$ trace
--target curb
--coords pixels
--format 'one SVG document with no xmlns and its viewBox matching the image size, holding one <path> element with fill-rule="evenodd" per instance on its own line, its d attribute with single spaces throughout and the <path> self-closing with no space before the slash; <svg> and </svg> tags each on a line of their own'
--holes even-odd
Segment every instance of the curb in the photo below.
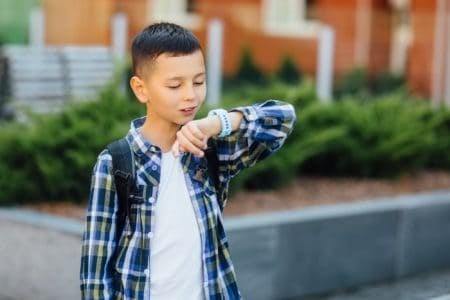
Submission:
<svg viewBox="0 0 450 300">
<path fill-rule="evenodd" d="M 445 294 L 447 295 L 443 295 L 436 297 L 430 298 L 427 300 L 450 300 L 450 294 Z"/>
<path fill-rule="evenodd" d="M 225 219 L 225 226 L 227 231 L 237 230 L 244 228 L 258 227 L 264 224 L 271 223 L 287 223 L 291 220 L 296 220 L 300 214 L 307 219 L 321 218 L 325 215 L 338 213 L 345 215 L 352 208 L 358 210 L 363 210 L 367 209 L 376 211 L 381 208 L 392 207 L 402 204 L 411 206 L 426 205 L 428 200 L 438 198 L 438 199 L 447 198 L 450 193 L 450 189 L 443 189 L 430 192 L 425 192 L 388 197 L 376 198 L 368 200 L 358 201 L 353 201 L 350 203 L 344 203 L 301 208 L 282 211 L 264 213 L 235 217 L 229 217 Z M 0 208 L 0 219 L 18 222 L 47 229 L 59 231 L 63 233 L 71 234 L 81 236 L 83 233 L 84 222 L 71 218 L 19 208 Z"/>
<path fill-rule="evenodd" d="M 229 217 L 225 219 L 226 227 L 227 231 L 233 230 L 259 228 L 264 226 L 281 225 L 298 222 L 299 220 L 304 221 L 313 221 L 320 220 L 331 217 L 349 217 L 365 213 L 376 213 L 403 208 L 418 208 L 433 205 L 447 203 L 450 198 L 450 189 L 442 189 L 426 192 L 400 195 L 388 197 L 382 197 L 357 201 L 345 202 L 336 204 L 326 205 L 312 206 L 273 212 L 269 212 L 233 217 Z"/>
<path fill-rule="evenodd" d="M 339 204 L 300 208 L 289 210 L 226 218 L 224 224 L 233 254 L 233 259 L 243 294 L 252 295 L 254 299 L 294 298 L 316 295 L 399 279 L 411 275 L 450 267 L 450 257 L 448 250 L 450 244 L 450 190 L 436 190 L 431 192 L 426 192 Z M 47 214 L 17 207 L 0 209 L 0 220 L 7 220 L 81 237 L 84 224 L 81 220 Z M 443 294 L 427 300 L 450 300 L 450 295 Z M 440 293 L 448 293 L 447 289 Z"/>
<path fill-rule="evenodd" d="M 6 220 L 40 227 L 46 229 L 54 230 L 69 234 L 80 236 L 82 235 L 84 223 L 75 219 L 66 217 L 62 217 L 40 212 L 36 212 L 24 209 L 18 208 L 0 208 L 0 220 Z"/>
</svg>

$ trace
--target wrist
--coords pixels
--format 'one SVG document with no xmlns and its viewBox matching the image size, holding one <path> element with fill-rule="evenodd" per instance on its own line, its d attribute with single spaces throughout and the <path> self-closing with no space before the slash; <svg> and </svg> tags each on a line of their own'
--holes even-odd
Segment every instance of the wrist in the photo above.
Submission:
<svg viewBox="0 0 450 300">
<path fill-rule="evenodd" d="M 225 137 L 229 135 L 230 135 L 233 130 L 233 125 L 232 120 L 230 115 L 226 110 L 222 109 L 214 109 L 208 113 L 208 117 L 213 117 L 214 119 L 214 134 L 219 136 L 220 137 Z"/>
<path fill-rule="evenodd" d="M 215 115 L 210 115 L 212 116 L 208 116 L 204 119 L 206 120 L 206 125 L 205 132 L 208 137 L 219 135 L 221 131 L 221 123 L 219 117 Z"/>
</svg>

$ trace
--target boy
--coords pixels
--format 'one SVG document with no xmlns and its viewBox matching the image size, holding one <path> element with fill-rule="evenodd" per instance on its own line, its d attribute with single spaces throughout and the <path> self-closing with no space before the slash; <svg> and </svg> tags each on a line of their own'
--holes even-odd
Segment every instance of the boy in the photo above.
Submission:
<svg viewBox="0 0 450 300">
<path fill-rule="evenodd" d="M 247 107 L 236 108 L 228 112 L 224 110 L 213 110 L 204 119 L 193 120 L 206 96 L 206 76 L 202 51 L 197 38 L 189 31 L 172 23 L 157 23 L 146 28 L 135 37 L 132 46 L 133 77 L 129 80 L 131 87 L 138 100 L 146 106 L 146 116 L 133 121 L 126 137 L 134 157 L 136 184 L 140 200 L 133 202 L 123 230 L 116 241 L 116 223 L 118 208 L 117 192 L 112 173 L 112 158 L 108 150 L 104 150 L 99 156 L 93 171 L 91 191 L 83 239 L 80 278 L 83 299 L 184 299 L 241 299 L 223 226 L 221 213 L 225 202 L 229 180 L 241 170 L 266 157 L 280 148 L 295 124 L 295 113 L 291 105 L 273 100 Z M 206 158 L 204 157 L 208 139 L 214 140 L 218 159 L 219 191 L 215 189 L 214 180 L 205 172 Z"/>
</svg>

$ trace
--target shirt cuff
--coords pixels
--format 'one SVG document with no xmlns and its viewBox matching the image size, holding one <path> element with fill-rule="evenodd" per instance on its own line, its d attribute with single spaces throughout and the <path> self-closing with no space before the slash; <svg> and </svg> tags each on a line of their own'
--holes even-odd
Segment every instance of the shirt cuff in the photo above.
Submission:
<svg viewBox="0 0 450 300">
<path fill-rule="evenodd" d="M 246 106 L 248 107 L 239 107 L 231 109 L 230 112 L 240 112 L 244 115 L 243 116 L 241 123 L 239 127 L 241 129 L 247 129 L 249 124 L 255 122 L 259 117 L 259 113 L 257 109 L 255 107 L 251 106 Z"/>
</svg>

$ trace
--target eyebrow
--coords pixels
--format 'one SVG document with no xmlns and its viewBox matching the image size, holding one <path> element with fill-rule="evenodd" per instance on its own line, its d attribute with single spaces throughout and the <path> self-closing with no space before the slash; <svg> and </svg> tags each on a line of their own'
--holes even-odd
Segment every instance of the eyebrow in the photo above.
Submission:
<svg viewBox="0 0 450 300">
<path fill-rule="evenodd" d="M 182 80 L 186 77 L 180 76 L 177 76 L 173 77 L 167 78 L 167 80 Z M 201 76 L 206 74 L 206 72 L 203 72 L 199 73 L 195 75 L 194 74 L 194 78 Z"/>
</svg>

